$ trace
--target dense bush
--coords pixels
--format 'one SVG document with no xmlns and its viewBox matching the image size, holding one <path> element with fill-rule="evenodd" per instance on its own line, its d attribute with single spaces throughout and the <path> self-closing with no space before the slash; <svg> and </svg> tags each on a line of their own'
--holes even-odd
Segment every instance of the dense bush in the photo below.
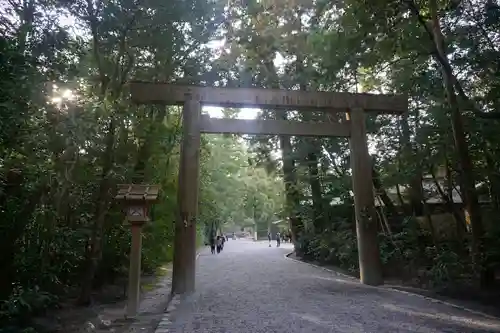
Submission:
<svg viewBox="0 0 500 333">
<path fill-rule="evenodd" d="M 469 241 L 465 239 L 460 243 L 455 239 L 443 239 L 435 242 L 429 232 L 421 228 L 414 218 L 406 218 L 401 227 L 401 231 L 393 234 L 379 233 L 379 240 L 380 251 L 386 279 L 392 279 L 416 286 L 428 288 L 454 288 L 473 283 L 472 264 L 470 258 L 467 254 Z M 351 222 L 342 221 L 332 221 L 332 228 L 324 229 L 321 234 L 305 233 L 300 237 L 299 247 L 304 251 L 304 258 L 343 269 L 355 275 L 359 274 L 356 236 L 352 229 Z M 498 253 L 500 249 L 500 244 L 493 241 L 498 234 L 498 230 L 491 230 L 488 234 L 488 240 L 491 245 L 489 255 L 489 266 L 498 267 L 500 263 Z"/>
</svg>

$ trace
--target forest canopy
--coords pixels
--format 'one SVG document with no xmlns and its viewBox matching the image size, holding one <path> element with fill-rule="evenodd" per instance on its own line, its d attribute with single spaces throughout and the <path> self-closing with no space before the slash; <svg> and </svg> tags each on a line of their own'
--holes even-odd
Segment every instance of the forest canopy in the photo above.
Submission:
<svg viewBox="0 0 500 333">
<path fill-rule="evenodd" d="M 409 97 L 409 112 L 402 116 L 370 115 L 367 126 L 372 143 L 372 176 L 380 230 L 380 249 L 386 277 L 427 288 L 461 286 L 493 288 L 500 259 L 499 229 L 500 179 L 500 138 L 496 133 L 500 120 L 500 3 L 496 0 L 306 1 L 130 0 L 0 1 L 0 268 L 0 323 L 24 325 L 30 317 L 66 298 L 77 298 L 80 304 L 90 304 L 93 289 L 112 282 L 127 272 L 130 237 L 120 206 L 112 200 L 117 183 L 152 183 L 161 185 L 160 199 L 144 232 L 143 269 L 150 272 L 172 258 L 182 110 L 175 106 L 138 106 L 131 103 L 127 83 L 132 80 L 157 81 L 197 85 L 402 94 Z M 202 137 L 199 215 L 199 240 L 213 224 L 224 230 L 253 225 L 264 231 L 271 221 L 287 219 L 293 232 L 297 253 L 305 258 L 331 264 L 358 274 L 355 226 L 353 216 L 349 142 L 344 138 L 207 135 Z M 262 110 L 258 118 L 325 122 L 324 113 Z M 239 110 L 225 109 L 223 117 L 236 117 Z M 343 114 L 330 114 L 328 121 L 339 121 Z"/>
</svg>

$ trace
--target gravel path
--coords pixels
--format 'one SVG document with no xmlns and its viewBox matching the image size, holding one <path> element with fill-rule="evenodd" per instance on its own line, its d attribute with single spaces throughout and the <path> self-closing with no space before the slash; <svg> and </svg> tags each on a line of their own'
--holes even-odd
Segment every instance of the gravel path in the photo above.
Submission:
<svg viewBox="0 0 500 333">
<path fill-rule="evenodd" d="M 379 332 L 448 332 L 473 333 L 500 332 L 500 320 L 494 320 L 421 298 L 385 289 L 367 287 L 327 271 L 288 259 L 283 256 L 290 251 L 285 248 L 268 247 L 266 242 L 255 243 L 242 240 L 230 240 L 221 254 L 212 256 L 209 251 L 202 251 L 197 263 L 197 292 L 183 300 L 169 316 L 171 323 L 168 328 L 168 332 L 244 333 L 271 332 L 289 333 L 304 332 L 374 333 Z"/>
</svg>

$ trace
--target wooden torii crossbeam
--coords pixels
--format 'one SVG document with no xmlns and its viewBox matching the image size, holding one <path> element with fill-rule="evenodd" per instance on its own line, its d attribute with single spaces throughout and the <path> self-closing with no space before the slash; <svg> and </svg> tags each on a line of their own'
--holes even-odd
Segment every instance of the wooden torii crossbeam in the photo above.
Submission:
<svg viewBox="0 0 500 333">
<path fill-rule="evenodd" d="M 203 105 L 227 107 L 255 107 L 273 109 L 281 109 L 285 108 L 304 111 L 332 111 L 345 112 L 349 109 L 360 108 L 368 112 L 376 112 L 398 114 L 406 112 L 408 105 L 408 97 L 397 95 L 361 94 L 342 92 L 294 91 L 288 90 L 253 88 L 234 88 L 186 86 L 165 83 L 131 82 L 130 87 L 132 101 L 139 104 L 158 104 L 181 105 L 188 100 L 197 101 Z"/>
<path fill-rule="evenodd" d="M 272 135 L 314 136 L 315 137 L 331 137 L 333 136 L 346 137 L 350 136 L 350 122 L 346 121 L 342 123 L 328 122 L 303 122 L 282 120 L 230 119 L 212 118 L 207 115 L 203 114 L 200 123 L 200 129 L 201 133 L 222 133 L 245 134 Z"/>
<path fill-rule="evenodd" d="M 350 142 L 352 175 L 356 220 L 357 239 L 361 282 L 370 285 L 383 284 L 382 269 L 377 238 L 378 230 L 372 185 L 371 160 L 369 156 L 366 133 L 365 112 L 372 112 L 398 115 L 408 111 L 408 101 L 406 96 L 281 90 L 271 89 L 185 86 L 163 83 L 131 82 L 130 87 L 132 101 L 139 104 L 183 105 L 183 137 L 179 170 L 178 193 L 178 217 L 176 223 L 172 287 L 172 293 L 188 293 L 194 291 L 195 285 L 196 223 L 198 199 L 200 133 L 225 133 L 310 136 L 336 136 L 349 137 Z M 202 105 L 212 105 L 224 107 L 255 107 L 279 110 L 299 110 L 305 112 L 315 111 L 348 113 L 348 120 L 334 123 L 330 122 L 309 123 L 281 120 L 213 119 L 201 114 Z"/>
</svg>

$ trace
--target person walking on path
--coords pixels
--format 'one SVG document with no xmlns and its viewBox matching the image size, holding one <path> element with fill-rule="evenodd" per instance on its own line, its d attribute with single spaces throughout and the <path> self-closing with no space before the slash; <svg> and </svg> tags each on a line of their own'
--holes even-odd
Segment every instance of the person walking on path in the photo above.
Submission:
<svg viewBox="0 0 500 333">
<path fill-rule="evenodd" d="M 280 238 L 281 236 L 279 230 L 276 235 L 277 247 L 280 247 L 281 238 Z"/>
<path fill-rule="evenodd" d="M 225 236 L 221 236 L 221 252 L 223 250 L 225 243 Z"/>
<path fill-rule="evenodd" d="M 215 254 L 216 242 L 215 238 L 212 235 L 210 238 L 210 243 L 211 253 L 214 254 Z"/>
<path fill-rule="evenodd" d="M 271 238 L 271 233 L 272 232 L 268 231 L 268 235 L 269 247 L 271 247 L 271 242 L 272 236 Z"/>
<path fill-rule="evenodd" d="M 216 250 L 218 255 L 221 251 L 221 242 L 222 244 L 221 237 L 219 236 L 217 236 L 216 245 Z"/>
</svg>

